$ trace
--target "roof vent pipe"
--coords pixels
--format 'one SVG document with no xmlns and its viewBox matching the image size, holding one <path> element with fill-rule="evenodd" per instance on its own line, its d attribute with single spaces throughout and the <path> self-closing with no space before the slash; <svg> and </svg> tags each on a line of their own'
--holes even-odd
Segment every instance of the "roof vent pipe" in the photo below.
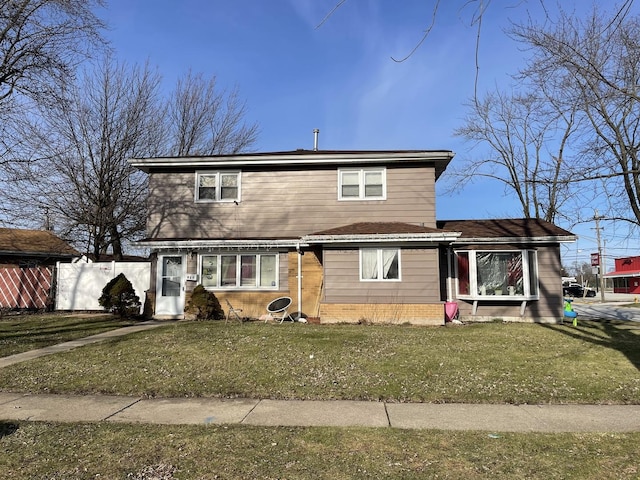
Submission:
<svg viewBox="0 0 640 480">
<path fill-rule="evenodd" d="M 316 151 L 318 151 L 318 140 L 319 128 L 318 130 L 317 128 L 313 130 L 314 136 L 314 146 L 313 150 Z"/>
</svg>

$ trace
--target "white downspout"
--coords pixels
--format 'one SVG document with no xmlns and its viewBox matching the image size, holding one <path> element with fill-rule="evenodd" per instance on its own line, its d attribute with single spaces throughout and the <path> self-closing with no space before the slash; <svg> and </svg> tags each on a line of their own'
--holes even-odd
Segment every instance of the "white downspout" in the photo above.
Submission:
<svg viewBox="0 0 640 480">
<path fill-rule="evenodd" d="M 453 289 L 452 283 L 453 279 L 453 267 L 452 250 L 449 246 L 447 249 L 447 302 L 453 302 L 453 297 L 452 293 Z"/>
<path fill-rule="evenodd" d="M 300 245 L 298 243 L 296 247 L 298 264 L 297 267 L 298 268 L 297 275 L 297 294 L 298 300 L 297 311 L 301 313 L 302 311 L 302 299 L 301 295 L 302 283 L 302 253 L 300 249 Z"/>
</svg>

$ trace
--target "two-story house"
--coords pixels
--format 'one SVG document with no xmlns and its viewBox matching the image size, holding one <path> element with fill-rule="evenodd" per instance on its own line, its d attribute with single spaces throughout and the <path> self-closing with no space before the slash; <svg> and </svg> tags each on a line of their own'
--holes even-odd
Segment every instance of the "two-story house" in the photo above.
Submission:
<svg viewBox="0 0 640 480">
<path fill-rule="evenodd" d="M 560 243 L 576 240 L 570 232 L 536 219 L 436 221 L 435 184 L 453 157 L 452 151 L 352 151 L 300 150 L 286 152 L 241 154 L 203 157 L 131 159 L 131 164 L 149 174 L 148 237 L 140 243 L 150 248 L 154 261 L 149 296 L 156 317 L 181 317 L 189 294 L 198 283 L 213 291 L 223 304 L 224 298 L 249 317 L 261 317 L 272 299 L 283 296 L 292 298 L 292 309 L 320 322 L 380 322 L 430 324 L 444 324 L 444 303 L 458 303 L 461 319 L 486 320 L 496 318 L 531 321 L 556 321 L 562 318 Z"/>
</svg>

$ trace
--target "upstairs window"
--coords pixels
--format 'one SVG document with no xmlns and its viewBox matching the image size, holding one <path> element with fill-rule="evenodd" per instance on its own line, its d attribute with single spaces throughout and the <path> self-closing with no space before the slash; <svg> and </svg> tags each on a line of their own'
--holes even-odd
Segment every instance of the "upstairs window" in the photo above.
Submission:
<svg viewBox="0 0 640 480">
<path fill-rule="evenodd" d="M 338 191 L 338 196 L 339 200 L 384 200 L 386 197 L 386 169 L 382 168 L 364 168 L 362 169 L 341 169 L 338 173 L 339 180 Z"/>
<path fill-rule="evenodd" d="M 240 172 L 196 172 L 196 202 L 231 202 L 240 200 Z"/>
</svg>

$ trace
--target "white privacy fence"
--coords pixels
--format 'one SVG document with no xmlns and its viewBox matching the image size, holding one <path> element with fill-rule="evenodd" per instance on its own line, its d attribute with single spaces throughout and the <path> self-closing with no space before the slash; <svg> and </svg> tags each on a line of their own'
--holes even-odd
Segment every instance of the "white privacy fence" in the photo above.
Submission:
<svg viewBox="0 0 640 480">
<path fill-rule="evenodd" d="M 115 262 L 77 263 L 57 263 L 57 282 L 55 310 L 103 310 L 98 301 L 104 286 L 122 272 L 131 283 L 143 305 L 145 298 L 145 291 L 149 289 L 150 281 L 150 262 Z"/>
</svg>

